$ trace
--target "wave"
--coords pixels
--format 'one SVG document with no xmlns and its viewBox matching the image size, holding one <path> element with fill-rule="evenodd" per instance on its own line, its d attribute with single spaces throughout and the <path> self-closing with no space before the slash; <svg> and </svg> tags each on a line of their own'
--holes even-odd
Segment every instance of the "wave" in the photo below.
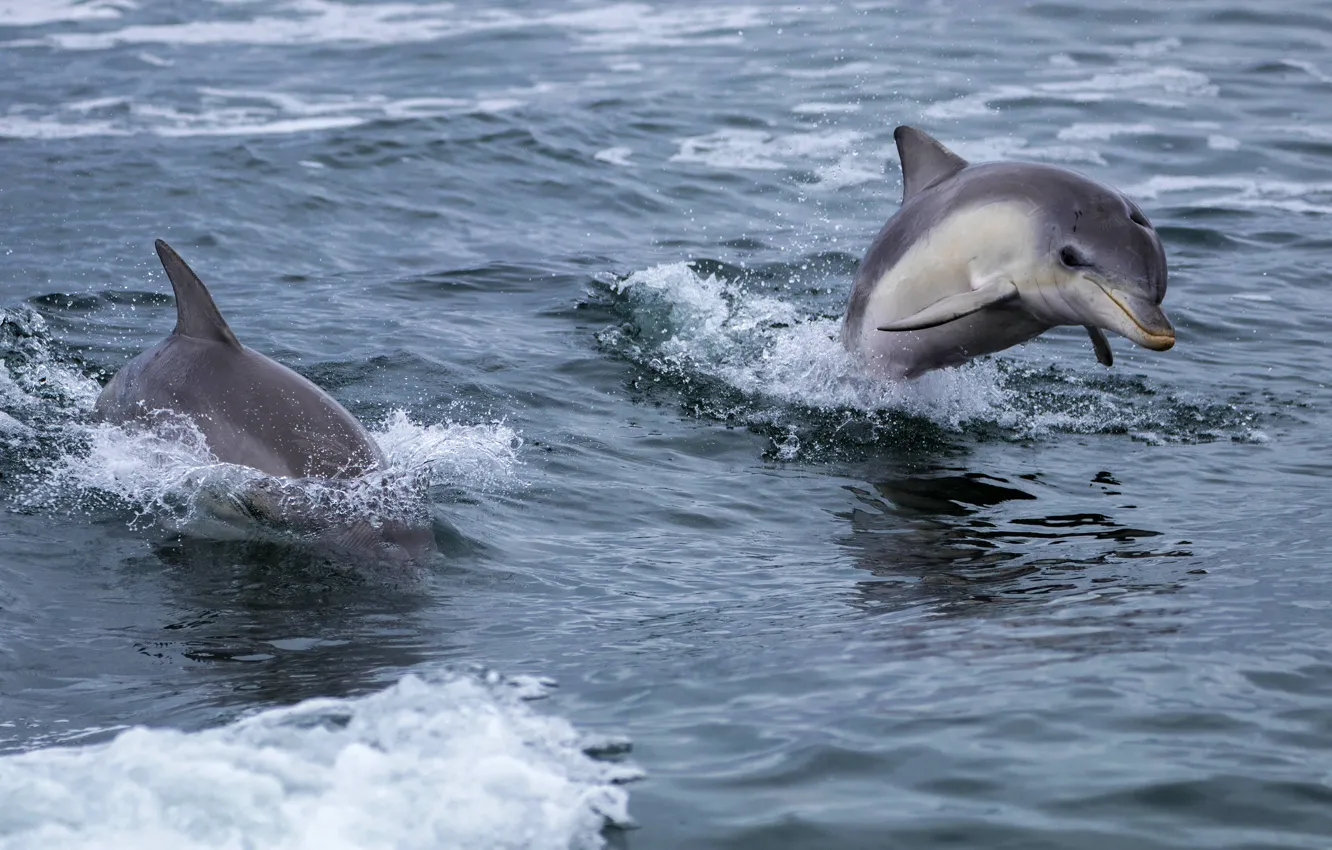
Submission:
<svg viewBox="0 0 1332 850">
<path fill-rule="evenodd" d="M 25 139 L 56 139 L 144 134 L 167 137 L 282 135 L 351 128 L 376 121 L 396 121 L 445 117 L 463 114 L 497 114 L 525 105 L 528 96 L 543 90 L 539 87 L 496 92 L 473 98 L 431 97 L 386 98 L 381 96 L 355 97 L 304 96 L 278 91 L 237 90 L 202 87 L 195 90 L 195 104 L 180 107 L 119 97 L 67 103 L 53 110 L 42 104 L 18 104 L 8 115 L 0 115 L 0 138 Z"/>
<path fill-rule="evenodd" d="M 717 263 L 675 263 L 599 281 L 598 296 L 619 321 L 597 335 L 600 345 L 642 369 L 634 387 L 644 394 L 665 391 L 678 394 L 684 407 L 697 415 L 743 423 L 772 436 L 772 453 L 781 460 L 815 456 L 869 445 L 908 447 L 929 444 L 963 434 L 1021 440 L 1062 432 L 1128 435 L 1147 442 L 1205 442 L 1220 439 L 1263 441 L 1256 414 L 1233 400 L 1224 402 L 1162 386 L 1131 374 L 1073 369 L 1057 363 L 1038 365 L 1008 356 L 981 358 L 962 367 L 931 372 L 911 382 L 890 382 L 867 376 L 839 342 L 841 302 L 802 303 L 787 294 L 800 289 L 830 291 L 801 279 L 817 260 L 762 270 L 743 270 Z"/>
<path fill-rule="evenodd" d="M 26 0 L 0 0 L 0 27 L 19 27 L 40 26 L 61 22 L 115 19 L 121 17 L 124 11 L 133 7 L 133 3 L 126 0 L 52 0 L 36 3 Z"/>
<path fill-rule="evenodd" d="M 635 48 L 737 44 L 743 41 L 742 31 L 771 21 L 774 11 L 757 5 L 723 4 L 685 8 L 655 7 L 639 3 L 613 3 L 586 10 L 566 10 L 527 14 L 507 10 L 446 4 L 378 3 L 348 4 L 326 0 L 288 0 L 259 7 L 251 18 L 199 19 L 176 23 L 133 24 L 99 31 L 57 31 L 6 46 L 45 45 L 75 51 L 105 50 L 125 45 L 197 46 L 227 44 L 290 46 L 317 44 L 382 45 L 433 42 L 494 32 L 517 32 L 552 27 L 568 33 L 581 51 L 621 53 Z M 94 3 L 85 8 L 69 2 L 56 3 L 49 12 L 30 13 L 19 3 L 0 4 L 0 14 L 12 6 L 14 25 L 33 25 L 92 18 L 115 18 L 129 3 Z"/>
<path fill-rule="evenodd" d="M 603 847 L 605 825 L 629 825 L 628 794 L 621 784 L 642 775 L 633 765 L 588 753 L 622 751 L 625 744 L 586 738 L 564 719 L 534 712 L 525 701 L 542 693 L 541 683 L 531 680 L 450 674 L 433 680 L 411 675 L 381 692 L 349 699 L 316 698 L 291 707 L 266 710 L 219 728 L 193 732 L 138 727 L 123 731 L 108 743 L 41 749 L 0 758 L 0 847 L 10 850 L 41 847 L 254 848 L 519 848 L 537 850 Z"/>
<path fill-rule="evenodd" d="M 154 526 L 213 539 L 270 539 L 345 554 L 358 561 L 370 558 L 379 566 L 407 566 L 432 552 L 432 488 L 443 486 L 471 494 L 503 488 L 514 481 L 522 439 L 504 423 L 473 425 L 449 422 L 425 425 L 411 420 L 405 411 L 397 410 L 370 432 L 390 461 L 386 469 L 348 480 L 274 478 L 251 468 L 218 461 L 195 424 L 184 417 L 163 416 L 149 425 L 73 424 L 65 435 L 65 448 L 53 462 L 40 464 L 27 476 L 17 501 L 25 509 L 91 514 L 129 512 L 130 527 Z"/>
<path fill-rule="evenodd" d="M 1192 70 L 1170 66 L 1140 67 L 1130 64 L 1117 66 L 1114 70 L 1027 85 L 1003 85 L 930 104 L 923 111 L 923 117 L 933 121 L 947 121 L 990 114 L 1002 106 L 1027 101 L 1085 104 L 1119 101 L 1151 106 L 1174 106 L 1183 98 L 1214 98 L 1220 91 L 1207 75 Z M 1070 69 L 1056 64 L 1053 69 L 1075 75 L 1077 68 L 1075 63 Z"/>
</svg>

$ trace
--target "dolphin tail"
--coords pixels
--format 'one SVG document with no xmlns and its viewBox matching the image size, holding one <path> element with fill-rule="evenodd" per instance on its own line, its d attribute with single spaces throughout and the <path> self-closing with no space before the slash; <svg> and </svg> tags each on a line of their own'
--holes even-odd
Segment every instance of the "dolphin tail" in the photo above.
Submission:
<svg viewBox="0 0 1332 850">
<path fill-rule="evenodd" d="M 203 340 L 221 342 L 238 348 L 240 344 L 219 311 L 203 282 L 169 245 L 160 239 L 155 241 L 155 247 L 164 268 L 173 286 L 177 311 L 177 322 L 173 334 Z"/>
</svg>

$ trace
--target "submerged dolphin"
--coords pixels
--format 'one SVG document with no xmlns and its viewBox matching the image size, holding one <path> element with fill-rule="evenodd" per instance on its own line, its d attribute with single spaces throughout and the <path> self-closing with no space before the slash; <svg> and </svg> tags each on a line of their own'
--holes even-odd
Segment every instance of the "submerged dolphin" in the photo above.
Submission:
<svg viewBox="0 0 1332 850">
<path fill-rule="evenodd" d="M 903 204 L 872 242 L 856 274 L 842 328 L 842 344 L 870 368 L 895 378 L 910 378 L 1021 344 L 1058 325 L 1085 325 L 1100 363 L 1110 367 L 1113 357 L 1103 330 L 1113 331 L 1149 349 L 1163 351 L 1175 344 L 1174 330 L 1160 306 L 1166 292 L 1167 266 L 1162 242 L 1139 207 L 1121 193 L 1069 170 L 1035 163 L 997 162 L 972 165 L 918 129 L 902 126 L 894 132 L 903 171 Z"/>
<path fill-rule="evenodd" d="M 338 402 L 303 376 L 242 345 L 225 322 L 201 280 L 166 243 L 158 239 L 154 245 L 176 293 L 177 323 L 169 338 L 132 359 L 108 382 L 95 403 L 95 413 L 112 424 L 148 420 L 160 410 L 186 416 L 200 429 L 210 450 L 223 462 L 247 466 L 277 477 L 340 479 L 353 478 L 386 466 L 384 455 L 360 423 Z"/>
</svg>

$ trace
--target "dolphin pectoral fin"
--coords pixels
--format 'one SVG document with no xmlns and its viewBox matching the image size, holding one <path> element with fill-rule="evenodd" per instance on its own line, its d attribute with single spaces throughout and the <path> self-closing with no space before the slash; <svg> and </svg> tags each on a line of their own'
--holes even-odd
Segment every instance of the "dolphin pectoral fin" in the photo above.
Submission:
<svg viewBox="0 0 1332 850">
<path fill-rule="evenodd" d="M 1113 353 L 1108 340 L 1103 331 L 1096 327 L 1088 325 L 1086 329 L 1093 345 L 1096 357 L 1099 363 L 1110 368 L 1113 364 Z"/>
<path fill-rule="evenodd" d="M 1012 281 L 1005 280 L 988 284 L 978 289 L 963 293 L 947 296 L 913 315 L 879 326 L 877 330 L 893 332 L 922 330 L 938 326 L 990 307 L 1016 299 L 1019 294 L 1017 287 Z"/>
<path fill-rule="evenodd" d="M 169 245 L 160 239 L 155 241 L 155 248 L 173 286 L 177 311 L 177 322 L 173 334 L 203 340 L 219 342 L 239 348 L 240 344 L 219 311 L 202 281 Z"/>
</svg>

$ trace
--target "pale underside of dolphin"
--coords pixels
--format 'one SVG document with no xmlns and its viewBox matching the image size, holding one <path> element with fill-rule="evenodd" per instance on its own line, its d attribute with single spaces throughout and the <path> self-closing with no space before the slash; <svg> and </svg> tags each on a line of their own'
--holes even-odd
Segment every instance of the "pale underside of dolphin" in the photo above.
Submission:
<svg viewBox="0 0 1332 850">
<path fill-rule="evenodd" d="M 1139 207 L 1117 191 L 1072 171 L 1044 164 L 1005 162 L 970 164 L 924 133 L 911 127 L 897 127 L 895 135 L 903 172 L 903 203 L 870 245 L 855 278 L 842 327 L 842 343 L 871 370 L 895 378 L 910 378 L 1021 344 L 1058 325 L 1085 326 L 1101 364 L 1112 365 L 1107 329 L 1151 350 L 1166 350 L 1174 344 L 1174 330 L 1160 306 L 1166 291 L 1166 257 L 1159 237 Z"/>
<path fill-rule="evenodd" d="M 110 380 L 97 399 L 95 413 L 109 422 L 148 421 L 164 412 L 189 418 L 202 433 L 210 450 L 222 461 L 254 468 L 270 475 L 297 478 L 349 479 L 386 466 L 384 455 L 360 423 L 332 397 L 298 373 L 242 345 L 230 329 L 201 280 L 164 241 L 154 244 L 174 289 L 177 312 L 176 327 L 167 339 L 132 359 Z"/>
</svg>

